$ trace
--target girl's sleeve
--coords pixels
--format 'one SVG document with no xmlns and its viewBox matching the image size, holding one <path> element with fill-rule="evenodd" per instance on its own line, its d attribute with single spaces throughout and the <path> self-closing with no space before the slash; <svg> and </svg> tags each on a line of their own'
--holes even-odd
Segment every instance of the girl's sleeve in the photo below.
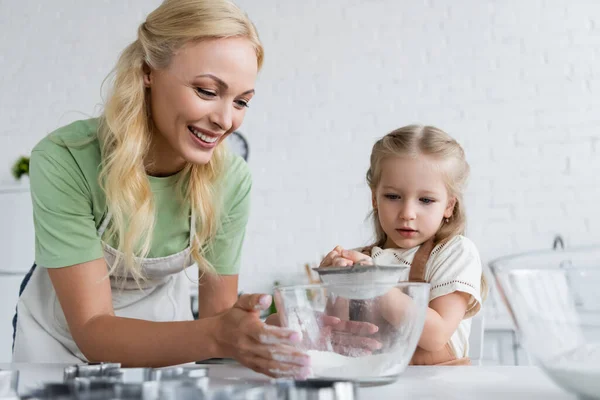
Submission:
<svg viewBox="0 0 600 400">
<path fill-rule="evenodd" d="M 482 268 L 479 252 L 473 242 L 464 236 L 457 236 L 447 242 L 435 247 L 427 264 L 426 279 L 431 285 L 431 293 L 430 300 L 458 291 L 470 295 L 465 318 L 471 317 L 478 313 L 481 307 L 481 290 Z"/>
</svg>

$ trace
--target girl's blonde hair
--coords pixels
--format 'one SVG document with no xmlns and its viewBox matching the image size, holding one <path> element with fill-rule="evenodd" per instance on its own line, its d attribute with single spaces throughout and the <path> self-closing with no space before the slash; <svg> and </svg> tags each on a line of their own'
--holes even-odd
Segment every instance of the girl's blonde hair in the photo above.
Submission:
<svg viewBox="0 0 600 400">
<path fill-rule="evenodd" d="M 245 13 L 228 0 L 165 0 L 137 29 L 137 39 L 123 51 L 113 71 L 113 84 L 100 120 L 98 135 L 102 153 L 100 183 L 106 195 L 107 206 L 113 216 L 112 223 L 106 234 L 118 240 L 118 248 L 124 255 L 124 269 L 137 280 L 144 279 L 137 257 L 146 257 L 149 251 L 155 223 L 155 206 L 143 159 L 147 154 L 153 127 L 149 105 L 149 91 L 144 87 L 143 70 L 146 66 L 156 69 L 163 69 L 168 67 L 175 52 L 187 43 L 220 38 L 245 37 L 251 42 L 255 50 L 259 70 L 262 65 L 264 54 L 256 29 Z M 220 210 L 219 179 L 222 175 L 226 154 L 224 146 L 220 145 L 215 150 L 209 163 L 205 165 L 187 164 L 179 177 L 178 192 L 182 199 L 188 199 L 196 219 L 196 230 L 191 248 L 192 257 L 203 271 L 215 272 L 204 256 L 219 227 Z M 119 263 L 118 259 L 108 272 L 112 274 Z"/>
<path fill-rule="evenodd" d="M 381 180 L 382 170 L 381 166 L 384 160 L 394 157 L 427 155 L 439 161 L 448 193 L 450 198 L 454 198 L 456 202 L 451 216 L 447 222 L 443 221 L 434 238 L 434 244 L 438 244 L 449 240 L 457 235 L 464 235 L 466 226 L 466 217 L 464 205 L 464 191 L 470 170 L 464 151 L 458 142 L 445 132 L 433 126 L 410 125 L 396 129 L 389 133 L 375 143 L 372 149 L 369 168 L 366 175 L 367 182 L 372 192 L 375 192 Z M 372 213 L 375 235 L 375 246 L 383 246 L 387 240 L 387 236 L 380 223 L 377 209 L 375 206 Z M 487 292 L 487 283 L 482 273 L 481 290 L 485 298 Z"/>
</svg>

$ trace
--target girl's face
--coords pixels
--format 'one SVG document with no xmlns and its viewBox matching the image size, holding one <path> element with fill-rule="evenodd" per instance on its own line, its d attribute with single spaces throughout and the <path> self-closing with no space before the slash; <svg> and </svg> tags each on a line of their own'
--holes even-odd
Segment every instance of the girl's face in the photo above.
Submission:
<svg viewBox="0 0 600 400">
<path fill-rule="evenodd" d="M 247 38 L 227 38 L 188 43 L 175 53 L 168 68 L 157 70 L 148 70 L 145 76 L 145 85 L 149 87 L 152 118 L 156 131 L 153 136 L 149 157 L 149 172 L 162 175 L 172 174 L 183 168 L 185 163 L 204 164 L 209 162 L 215 147 L 221 144 L 224 138 L 239 127 L 243 120 L 249 103 L 254 94 L 254 87 L 258 71 L 256 51 Z"/>
<path fill-rule="evenodd" d="M 420 245 L 435 235 L 442 223 L 443 219 L 451 217 L 456 201 L 449 196 L 443 177 L 440 163 L 425 154 L 417 157 L 394 157 L 384 160 L 381 164 L 381 179 L 377 188 L 373 193 L 373 206 L 377 208 L 380 224 L 387 236 L 386 248 L 410 248 Z"/>
</svg>

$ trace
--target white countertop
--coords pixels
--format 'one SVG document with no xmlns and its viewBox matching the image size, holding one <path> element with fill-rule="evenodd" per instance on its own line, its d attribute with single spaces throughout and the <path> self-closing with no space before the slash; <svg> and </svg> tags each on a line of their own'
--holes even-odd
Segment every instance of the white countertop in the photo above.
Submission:
<svg viewBox="0 0 600 400">
<path fill-rule="evenodd" d="M 383 386 L 359 388 L 359 399 L 375 399 L 379 400 L 404 398 L 425 399 L 458 399 L 463 400 L 476 399 L 497 400 L 501 399 L 520 400 L 533 400 L 537 399 L 552 400 L 576 400 L 576 397 L 567 393 L 557 386 L 536 367 L 516 367 L 512 366 L 496 367 L 408 367 L 397 382 Z M 62 382 L 65 364 L 0 364 L 0 369 L 16 369 L 20 370 L 19 387 L 19 394 L 23 394 L 46 382 Z M 238 381 L 251 380 L 267 380 L 267 378 L 239 365 L 210 365 L 209 377 L 226 378 Z"/>
<path fill-rule="evenodd" d="M 519 400 L 554 400 L 563 399 L 576 400 L 576 396 L 568 394 L 555 384 L 537 367 L 498 366 L 482 367 L 423 367 L 409 366 L 401 376 L 398 381 L 392 384 L 374 387 L 364 387 L 359 389 L 359 399 L 366 399 L 429 399 L 464 400 L 475 399 L 498 400 L 502 399 Z M 235 376 L 241 379 L 260 379 L 261 376 L 240 366 L 232 365 L 214 365 L 210 372 L 210 376 L 222 378 Z"/>
</svg>

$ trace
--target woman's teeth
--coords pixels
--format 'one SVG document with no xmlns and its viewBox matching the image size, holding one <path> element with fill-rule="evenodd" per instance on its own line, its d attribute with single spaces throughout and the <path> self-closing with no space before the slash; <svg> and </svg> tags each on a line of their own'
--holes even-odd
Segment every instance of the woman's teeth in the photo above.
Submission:
<svg viewBox="0 0 600 400">
<path fill-rule="evenodd" d="M 196 130 L 192 127 L 188 127 L 188 128 L 195 136 L 199 138 L 203 141 L 209 143 L 213 143 L 217 141 L 218 139 L 218 137 L 214 137 L 208 136 Z"/>
</svg>

